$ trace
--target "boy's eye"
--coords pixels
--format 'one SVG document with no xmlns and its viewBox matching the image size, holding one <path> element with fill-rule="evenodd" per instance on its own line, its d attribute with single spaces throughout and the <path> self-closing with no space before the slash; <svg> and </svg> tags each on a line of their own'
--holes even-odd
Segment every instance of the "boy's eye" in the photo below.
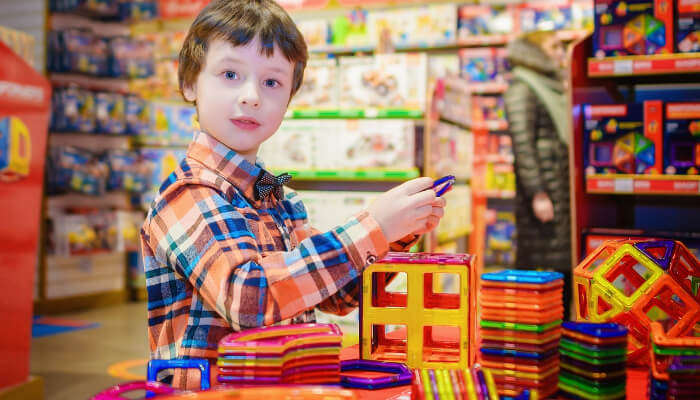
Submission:
<svg viewBox="0 0 700 400">
<path fill-rule="evenodd" d="M 227 79 L 232 80 L 237 78 L 238 76 L 239 75 L 235 72 L 231 71 L 227 71 L 224 73 L 224 77 Z"/>
<path fill-rule="evenodd" d="M 274 88 L 279 86 L 281 85 L 280 82 L 274 79 L 267 79 L 264 81 L 264 85 L 268 87 Z"/>
</svg>

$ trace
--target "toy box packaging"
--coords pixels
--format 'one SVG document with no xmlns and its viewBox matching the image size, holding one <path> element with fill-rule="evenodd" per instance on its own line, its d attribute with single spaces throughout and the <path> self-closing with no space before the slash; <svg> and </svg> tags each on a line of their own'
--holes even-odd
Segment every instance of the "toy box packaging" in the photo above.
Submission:
<svg viewBox="0 0 700 400">
<path fill-rule="evenodd" d="M 394 28 L 404 32 L 398 37 L 391 36 L 398 41 L 393 44 L 403 44 L 425 46 L 431 46 L 454 43 L 456 39 L 457 29 L 457 10 L 455 4 L 436 4 L 413 8 L 406 9 L 403 16 L 399 16 L 395 20 L 398 26 Z M 375 34 L 381 34 L 380 30 Z"/>
<path fill-rule="evenodd" d="M 331 24 L 332 40 L 333 44 L 339 46 L 368 46 L 372 44 L 372 39 L 368 32 L 368 15 L 367 11 L 358 7 L 351 10 L 344 15 L 337 16 L 333 19 Z"/>
<path fill-rule="evenodd" d="M 138 153 L 126 150 L 112 149 L 106 153 L 104 157 L 109 168 L 109 176 L 107 182 L 107 190 L 122 190 L 130 192 L 144 192 L 147 188 L 149 176 L 144 163 L 142 163 Z"/>
<path fill-rule="evenodd" d="M 125 101 L 124 96 L 118 93 L 104 92 L 100 92 L 95 95 L 96 101 L 96 132 L 111 134 L 123 134 L 126 129 L 125 106 Z"/>
<path fill-rule="evenodd" d="M 429 55 L 428 60 L 428 76 L 430 81 L 433 82 L 437 79 L 449 76 L 456 76 L 460 70 L 460 60 L 457 54 L 442 54 L 438 55 Z"/>
<path fill-rule="evenodd" d="M 309 61 L 305 70 L 303 83 L 291 102 L 290 108 L 300 108 L 329 109 L 338 107 L 338 68 L 335 59 L 315 59 Z"/>
<path fill-rule="evenodd" d="M 594 7 L 595 21 L 595 28 L 593 36 L 593 54 L 598 58 L 615 56 L 672 53 L 674 48 L 673 33 L 674 22 L 673 17 L 673 5 L 671 0 L 595 0 Z"/>
<path fill-rule="evenodd" d="M 488 208 L 485 215 L 486 224 L 485 253 L 484 265 L 488 266 L 497 266 L 502 268 L 513 267 L 515 262 L 516 238 L 515 214 L 511 207 L 504 206 L 496 208 Z"/>
<path fill-rule="evenodd" d="M 261 145 L 258 158 L 262 160 L 268 169 L 283 170 L 309 170 L 313 168 L 314 158 L 315 135 L 320 134 L 336 136 L 337 130 L 327 130 L 322 132 L 322 125 L 328 128 L 328 124 L 337 122 L 332 120 L 324 120 L 300 119 L 298 120 L 284 120 L 276 133 Z M 335 147 L 330 147 L 325 150 L 335 149 Z"/>
<path fill-rule="evenodd" d="M 543 31 L 547 31 L 571 29 L 572 25 L 572 11 L 571 2 L 566 0 L 542 0 L 527 2 L 519 11 L 519 19 L 520 29 L 522 32 Z"/>
<path fill-rule="evenodd" d="M 507 65 L 504 52 L 505 49 L 495 48 L 473 48 L 469 49 L 463 49 L 459 51 L 460 63 L 460 75 L 470 83 L 484 83 L 497 81 L 501 82 L 505 81 L 505 74 L 507 71 Z"/>
<path fill-rule="evenodd" d="M 116 37 L 109 40 L 110 58 L 110 75 L 114 77 L 137 78 L 145 78 L 154 74 L 154 61 L 153 56 L 154 48 L 153 43 L 147 40 L 139 40 L 126 37 Z"/>
<path fill-rule="evenodd" d="M 324 19 L 310 19 L 297 22 L 297 26 L 302 34 L 308 47 L 317 47 L 327 45 L 330 41 L 330 31 L 328 21 Z"/>
<path fill-rule="evenodd" d="M 442 242 L 462 236 L 471 226 L 471 191 L 469 185 L 454 185 L 450 191 L 444 194 L 447 204 L 444 211 L 444 215 L 435 231 L 439 242 Z"/>
<path fill-rule="evenodd" d="M 700 1 L 696 0 L 677 0 L 677 10 L 675 40 L 677 51 L 685 53 L 692 52 L 700 52 Z"/>
<path fill-rule="evenodd" d="M 430 136 L 431 144 L 430 165 L 434 166 L 432 173 L 437 176 L 454 175 L 460 180 L 465 180 L 471 177 L 473 162 L 473 134 L 470 132 L 454 125 L 438 122 L 434 134 Z"/>
<path fill-rule="evenodd" d="M 149 177 L 147 186 L 147 190 L 142 196 L 141 205 L 147 209 L 150 205 L 162 184 L 169 175 L 175 170 L 186 155 L 186 149 L 178 148 L 145 148 L 140 150 L 144 171 Z"/>
<path fill-rule="evenodd" d="M 346 169 L 353 170 L 369 168 L 409 169 L 415 167 L 414 146 L 415 127 L 413 122 L 408 120 L 338 120 L 334 131 L 324 129 L 314 136 L 316 140 L 314 161 L 315 167 L 322 169 Z M 338 132 L 330 135 L 329 132 Z"/>
<path fill-rule="evenodd" d="M 584 121 L 584 166 L 586 175 L 597 174 L 657 174 L 662 172 L 662 125 L 663 110 L 661 101 L 647 101 L 640 103 L 601 105 L 583 105 Z"/>
<path fill-rule="evenodd" d="M 677 174 L 698 175 L 700 171 L 700 102 L 689 102 L 687 103 L 665 103 L 665 112 L 663 148 L 664 160 L 664 174 Z"/>
<path fill-rule="evenodd" d="M 514 31 L 514 13 L 512 7 L 502 7 L 487 5 L 469 5 L 460 6 L 458 12 L 458 40 L 465 40 L 474 36 L 504 34 L 508 34 Z"/>
<path fill-rule="evenodd" d="M 134 135 L 145 135 L 149 132 L 151 125 L 151 114 L 150 103 L 140 97 L 132 95 L 128 95 L 125 99 L 126 125 L 126 133 Z"/>
<path fill-rule="evenodd" d="M 471 118 L 473 122 L 505 122 L 505 104 L 502 96 L 472 96 L 471 103 L 472 114 Z"/>
<path fill-rule="evenodd" d="M 340 59 L 340 108 L 395 108 L 424 110 L 426 102 L 427 68 L 427 56 L 423 54 L 383 54 L 372 57 L 344 57 Z"/>
<path fill-rule="evenodd" d="M 164 145 L 188 145 L 192 140 L 196 125 L 195 120 L 196 114 L 196 110 L 194 106 L 165 102 L 153 102 L 153 128 L 148 135 L 140 139 L 145 143 Z"/>
<path fill-rule="evenodd" d="M 68 87 L 66 88 L 55 88 L 52 95 L 52 103 L 51 130 L 58 132 L 81 132 L 90 133 L 94 131 L 96 122 L 95 119 L 95 97 L 93 92 L 75 87 Z"/>
<path fill-rule="evenodd" d="M 73 191 L 90 195 L 100 195 L 104 193 L 106 188 L 106 182 L 108 175 L 108 168 L 105 162 L 98 157 L 88 151 L 71 147 L 54 147 L 49 150 L 47 182 L 47 191 L 51 194 L 61 193 L 69 191 Z"/>
</svg>

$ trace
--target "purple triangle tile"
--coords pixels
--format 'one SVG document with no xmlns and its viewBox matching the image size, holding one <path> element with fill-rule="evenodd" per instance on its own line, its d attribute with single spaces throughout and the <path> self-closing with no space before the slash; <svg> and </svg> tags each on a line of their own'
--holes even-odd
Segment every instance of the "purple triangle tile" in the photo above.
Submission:
<svg viewBox="0 0 700 400">
<path fill-rule="evenodd" d="M 669 269 L 670 263 L 672 258 L 675 245 L 674 241 L 670 240 L 661 240 L 657 241 L 640 242 L 633 245 L 638 248 L 642 252 L 654 261 L 665 270 Z M 648 248 L 657 248 L 660 247 L 664 248 L 664 256 L 660 259 L 654 256 L 648 252 Z"/>
</svg>

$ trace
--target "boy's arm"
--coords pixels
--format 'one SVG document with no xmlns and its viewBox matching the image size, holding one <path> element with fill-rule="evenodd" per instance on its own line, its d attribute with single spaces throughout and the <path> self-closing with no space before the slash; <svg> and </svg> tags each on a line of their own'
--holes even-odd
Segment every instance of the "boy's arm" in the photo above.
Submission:
<svg viewBox="0 0 700 400">
<path fill-rule="evenodd" d="M 345 315 L 349 313 L 359 306 L 359 283 L 361 278 L 361 274 L 355 279 L 354 279 L 318 305 L 318 308 L 322 311 L 339 315 Z M 290 211 L 296 226 L 294 234 L 299 242 L 306 238 L 322 233 L 309 224 L 305 207 L 295 192 L 290 192 L 286 196 L 292 207 Z M 410 234 L 401 239 L 389 244 L 389 251 L 403 252 L 407 251 L 420 239 L 421 235 L 416 235 Z"/>
<path fill-rule="evenodd" d="M 180 275 L 189 281 L 208 304 L 236 330 L 267 325 L 290 318 L 321 303 L 360 276 L 365 266 L 385 255 L 389 247 L 379 225 L 367 212 L 361 213 L 331 231 L 312 235 L 301 241 L 294 251 L 260 253 L 254 236 L 244 216 L 213 189 L 200 186 L 186 186 L 167 196 L 153 211 L 147 231 L 147 238 L 158 259 L 163 260 Z"/>
</svg>

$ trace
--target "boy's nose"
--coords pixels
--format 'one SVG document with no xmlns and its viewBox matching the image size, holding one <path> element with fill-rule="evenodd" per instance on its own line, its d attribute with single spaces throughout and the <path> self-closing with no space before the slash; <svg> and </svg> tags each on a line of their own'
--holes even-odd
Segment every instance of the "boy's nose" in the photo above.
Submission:
<svg viewBox="0 0 700 400">
<path fill-rule="evenodd" d="M 239 98 L 240 103 L 256 108 L 260 106 L 260 101 L 259 94 L 256 87 L 254 83 L 248 82 L 243 85 L 241 94 Z"/>
</svg>

